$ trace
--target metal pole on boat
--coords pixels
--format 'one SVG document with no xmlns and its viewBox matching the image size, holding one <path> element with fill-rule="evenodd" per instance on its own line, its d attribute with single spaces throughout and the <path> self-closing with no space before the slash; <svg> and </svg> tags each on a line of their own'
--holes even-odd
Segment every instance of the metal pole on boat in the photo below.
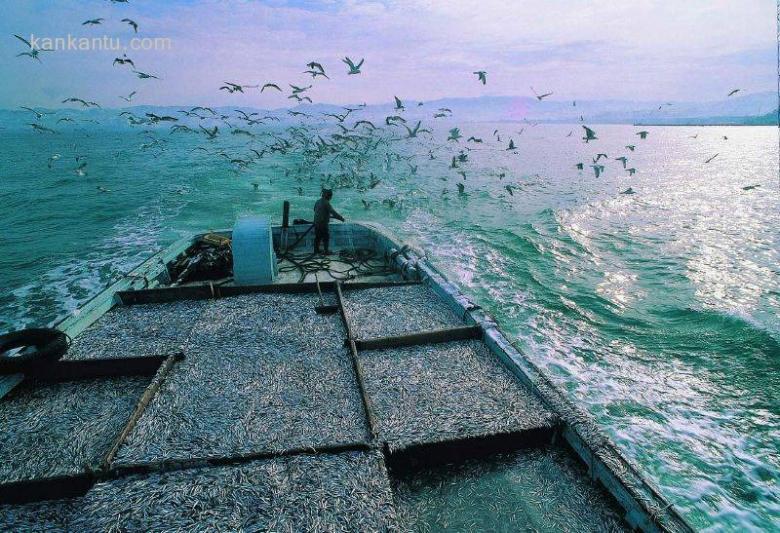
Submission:
<svg viewBox="0 0 780 533">
<path fill-rule="evenodd" d="M 281 234 L 281 247 L 284 252 L 287 252 L 288 242 L 289 214 L 290 208 L 290 202 L 286 200 L 283 203 L 283 214 Z"/>
</svg>

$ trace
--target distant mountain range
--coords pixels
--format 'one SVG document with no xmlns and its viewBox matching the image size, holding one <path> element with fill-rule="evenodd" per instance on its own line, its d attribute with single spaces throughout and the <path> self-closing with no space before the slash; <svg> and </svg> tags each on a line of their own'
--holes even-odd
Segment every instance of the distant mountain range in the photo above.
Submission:
<svg viewBox="0 0 780 533">
<path fill-rule="evenodd" d="M 430 121 L 439 109 L 451 110 L 443 121 L 476 122 L 526 121 L 548 123 L 589 123 L 677 125 L 683 124 L 700 125 L 732 124 L 737 125 L 777 125 L 777 95 L 771 91 L 741 96 L 737 95 L 717 101 L 692 102 L 607 100 L 564 101 L 547 99 L 540 101 L 533 97 L 489 96 L 470 98 L 447 98 L 422 102 L 409 100 L 403 102 L 404 110 L 400 112 L 392 103 L 365 106 L 360 118 L 383 121 L 385 116 L 402 113 L 408 121 Z M 86 110 L 58 109 L 56 117 L 79 116 L 99 120 L 105 124 L 125 124 L 115 109 L 90 108 Z M 152 106 L 144 105 L 122 108 L 142 117 L 146 113 L 167 114 L 180 117 L 179 109 L 188 109 L 192 106 Z M 5 125 L 24 125 L 34 118 L 28 110 L 0 110 L 0 122 Z M 316 103 L 312 105 L 299 105 L 292 109 L 312 114 L 342 111 L 342 106 Z M 243 107 L 240 109 L 286 117 L 287 108 L 261 109 Z M 233 116 L 235 107 L 217 107 L 215 111 Z M 51 125 L 53 117 L 46 117 L 46 121 Z"/>
</svg>

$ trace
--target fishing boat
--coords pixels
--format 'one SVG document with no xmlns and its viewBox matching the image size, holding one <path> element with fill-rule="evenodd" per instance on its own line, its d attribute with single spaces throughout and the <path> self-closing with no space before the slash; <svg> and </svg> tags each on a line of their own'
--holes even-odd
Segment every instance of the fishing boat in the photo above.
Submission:
<svg viewBox="0 0 780 533">
<path fill-rule="evenodd" d="M 71 339 L 62 357 L 24 366 L 0 377 L 0 454 L 0 526 L 3 530 L 132 531 L 382 531 L 386 530 L 693 531 L 688 523 L 582 410 L 508 339 L 491 315 L 467 297 L 415 247 L 404 245 L 379 225 L 368 223 L 331 224 L 332 256 L 313 256 L 311 224 L 289 223 L 286 216 L 280 226 L 254 219 L 237 223 L 234 229 L 187 237 L 150 258 L 54 326 Z"/>
</svg>

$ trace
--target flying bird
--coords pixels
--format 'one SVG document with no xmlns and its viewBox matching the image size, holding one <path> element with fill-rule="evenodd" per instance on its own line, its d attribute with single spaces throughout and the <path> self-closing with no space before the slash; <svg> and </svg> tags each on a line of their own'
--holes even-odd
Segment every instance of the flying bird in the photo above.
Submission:
<svg viewBox="0 0 780 533">
<path fill-rule="evenodd" d="M 728 93 L 727 97 L 730 97 L 735 94 L 739 92 L 741 90 L 738 88 L 736 89 L 734 89 Z"/>
<path fill-rule="evenodd" d="M 124 53 L 122 58 L 117 57 L 113 60 L 112 65 L 114 67 L 117 63 L 121 65 L 126 65 L 126 64 L 130 65 L 133 69 L 135 69 L 135 65 L 133 61 L 125 55 Z"/>
<path fill-rule="evenodd" d="M 151 79 L 149 78 L 155 79 L 159 79 L 158 77 L 153 75 L 142 72 L 141 71 L 133 70 L 132 72 L 136 74 L 139 79 Z"/>
<path fill-rule="evenodd" d="M 134 29 L 134 33 L 138 33 L 138 24 L 134 21 L 128 18 L 123 18 L 125 19 L 121 19 L 121 22 L 124 22 L 128 24 Z"/>
<path fill-rule="evenodd" d="M 34 123 L 30 123 L 27 125 L 29 125 L 38 133 L 56 133 L 55 131 L 49 128 Z"/>
<path fill-rule="evenodd" d="M 514 145 L 513 139 L 510 138 L 510 141 L 507 149 L 505 150 L 509 151 L 517 149 L 516 148 L 515 143 Z"/>
<path fill-rule="evenodd" d="M 634 151 L 635 149 L 635 145 L 626 145 L 625 148 L 631 151 Z"/>
<path fill-rule="evenodd" d="M 457 142 L 462 136 L 458 127 L 449 130 L 449 134 L 448 141 L 453 140 Z"/>
<path fill-rule="evenodd" d="M 407 130 L 408 134 L 407 138 L 412 138 L 416 137 L 420 133 L 431 133 L 431 131 L 427 129 L 421 129 L 421 121 L 418 121 L 414 128 L 409 128 L 405 123 L 401 125 Z"/>
<path fill-rule="evenodd" d="M 90 19 L 82 23 L 82 25 L 97 25 L 101 24 L 103 20 L 106 20 L 103 18 L 97 18 L 95 19 Z"/>
<path fill-rule="evenodd" d="M 15 37 L 26 45 L 29 49 L 28 51 L 17 54 L 16 57 L 27 56 L 40 62 L 41 62 L 39 55 L 40 52 L 47 51 L 53 51 L 49 49 L 38 49 L 32 46 L 30 42 L 22 37 L 14 33 L 14 37 Z"/>
<path fill-rule="evenodd" d="M 646 139 L 649 132 L 644 130 L 636 133 L 636 135 L 639 135 L 641 139 Z"/>
<path fill-rule="evenodd" d="M 621 161 L 624 169 L 626 169 L 627 159 L 627 157 L 623 156 L 619 157 L 613 159 L 616 159 L 614 160 Z"/>
<path fill-rule="evenodd" d="M 583 125 L 582 127 L 583 127 L 585 131 L 585 135 L 582 139 L 587 143 L 592 140 L 597 140 L 596 133 L 595 131 Z"/>
<path fill-rule="evenodd" d="M 208 129 L 205 128 L 201 125 L 199 125 L 200 130 L 201 130 L 207 135 L 209 139 L 213 139 L 217 136 L 218 132 L 219 131 L 217 126 L 212 127 L 214 128 Z"/>
<path fill-rule="evenodd" d="M 707 159 L 704 163 L 707 164 L 709 163 L 716 158 L 719 154 L 720 153 L 716 153 L 716 154 Z"/>
<path fill-rule="evenodd" d="M 81 104 L 84 107 L 100 107 L 97 103 L 93 102 L 88 102 L 80 98 L 72 97 L 64 100 L 60 103 L 71 103 L 69 102 L 77 103 Z"/>
<path fill-rule="evenodd" d="M 536 92 L 532 86 L 531 89 L 538 101 L 542 101 L 545 98 L 552 95 L 553 93 L 554 92 L 550 92 L 542 94 L 541 95 L 537 93 Z"/>
<path fill-rule="evenodd" d="M 119 97 L 129 103 L 137 92 L 136 91 L 132 91 L 127 97 L 123 96 L 119 96 Z"/>
<path fill-rule="evenodd" d="M 486 71 L 476 71 L 472 73 L 478 76 L 478 81 L 481 81 L 483 85 L 486 85 Z"/>
<path fill-rule="evenodd" d="M 36 120 L 40 120 L 44 115 L 54 114 L 50 112 L 49 113 L 41 112 L 35 110 L 29 107 L 25 106 L 20 106 L 21 109 L 31 112 L 36 116 Z"/>
<path fill-rule="evenodd" d="M 350 69 L 348 73 L 350 75 L 361 74 L 361 67 L 365 59 L 361 59 L 357 65 L 353 63 L 353 61 L 348 57 L 346 57 L 342 60 Z"/>
<path fill-rule="evenodd" d="M 261 93 L 267 88 L 272 88 L 278 90 L 279 92 L 283 92 L 282 90 L 277 84 L 273 83 L 267 83 L 262 86 L 260 93 L 261 91 Z"/>
<path fill-rule="evenodd" d="M 321 64 L 317 62 L 313 61 L 307 64 L 308 70 L 303 72 L 309 74 L 314 78 L 318 76 L 322 76 L 329 80 L 329 77 L 325 74 L 325 70 Z"/>
<path fill-rule="evenodd" d="M 401 100 L 396 96 L 394 96 L 395 102 L 395 110 L 403 110 L 405 109 Z"/>
</svg>

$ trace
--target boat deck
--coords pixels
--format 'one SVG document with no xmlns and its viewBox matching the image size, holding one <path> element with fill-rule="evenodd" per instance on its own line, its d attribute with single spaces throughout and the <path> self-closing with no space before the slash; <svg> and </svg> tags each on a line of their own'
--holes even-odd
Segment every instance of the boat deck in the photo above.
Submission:
<svg viewBox="0 0 780 533">
<path fill-rule="evenodd" d="M 203 530 L 260 531 L 432 529 L 456 525 L 485 530 L 503 523 L 507 529 L 553 530 L 562 524 L 573 530 L 625 529 L 620 508 L 586 473 L 585 468 L 552 443 L 559 421 L 485 345 L 478 326 L 467 324 L 424 283 L 401 282 L 387 276 L 381 283 L 362 280 L 343 284 L 323 283 L 324 299 L 334 313 L 317 313 L 322 302 L 313 284 L 242 287 L 165 288 L 120 293 L 121 302 L 75 338 L 65 360 L 74 366 L 115 359 L 117 369 L 53 383 L 28 379 L 0 402 L 2 426 L 15 428 L 0 436 L 0 453 L 9 458 L 0 469 L 0 528 L 7 530 Z M 480 498 L 466 498 L 463 491 L 476 491 Z M 155 361 L 150 371 L 141 360 Z"/>
</svg>

